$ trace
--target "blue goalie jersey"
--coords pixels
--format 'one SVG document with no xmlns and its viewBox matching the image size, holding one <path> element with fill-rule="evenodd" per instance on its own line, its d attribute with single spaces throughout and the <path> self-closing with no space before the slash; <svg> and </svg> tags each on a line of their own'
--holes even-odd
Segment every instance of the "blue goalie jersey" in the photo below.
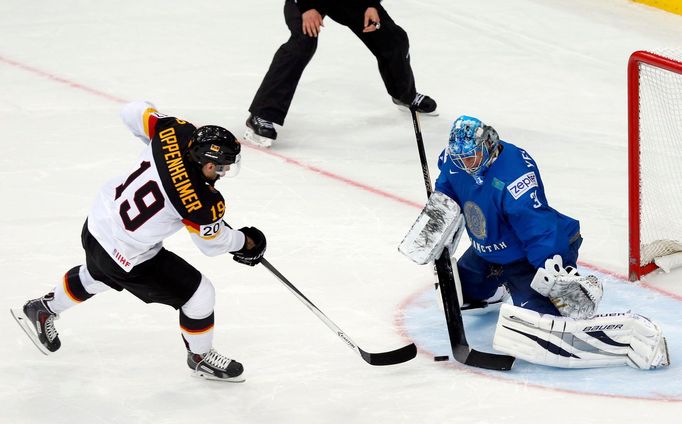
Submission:
<svg viewBox="0 0 682 424">
<path fill-rule="evenodd" d="M 440 174 L 436 181 L 435 188 L 455 200 L 460 206 L 465 218 L 467 231 L 473 247 L 480 257 L 490 262 L 503 265 L 525 259 L 536 267 L 543 267 L 546 259 L 556 254 L 562 255 L 569 250 L 569 244 L 579 237 L 579 221 L 562 214 L 549 206 L 536 162 L 528 153 L 512 144 L 500 140 L 501 151 L 498 157 L 481 177 L 475 177 L 456 167 L 444 151 L 440 155 L 438 163 Z"/>
</svg>

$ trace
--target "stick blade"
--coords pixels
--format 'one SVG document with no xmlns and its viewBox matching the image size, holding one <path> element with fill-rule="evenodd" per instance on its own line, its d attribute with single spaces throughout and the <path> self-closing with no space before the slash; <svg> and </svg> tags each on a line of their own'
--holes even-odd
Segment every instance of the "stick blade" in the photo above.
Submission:
<svg viewBox="0 0 682 424">
<path fill-rule="evenodd" d="M 484 369 L 503 371 L 511 370 L 516 357 L 505 355 L 483 352 L 472 349 L 464 362 L 464 364 Z"/>
<path fill-rule="evenodd" d="M 414 343 L 392 351 L 377 353 L 370 353 L 358 348 L 361 355 L 364 360 L 371 365 L 379 366 L 392 365 L 406 362 L 416 357 L 417 353 L 416 345 Z"/>
</svg>

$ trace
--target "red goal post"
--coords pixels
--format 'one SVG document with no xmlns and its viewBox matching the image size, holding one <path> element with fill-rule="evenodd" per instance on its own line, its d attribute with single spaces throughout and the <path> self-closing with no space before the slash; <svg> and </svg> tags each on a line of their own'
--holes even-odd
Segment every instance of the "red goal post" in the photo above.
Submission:
<svg viewBox="0 0 682 424">
<path fill-rule="evenodd" d="M 631 55 L 628 65 L 628 122 L 629 246 L 629 277 L 632 282 L 659 267 L 667 271 L 676 266 L 682 266 L 682 49 L 668 49 L 657 52 L 637 51 Z"/>
</svg>

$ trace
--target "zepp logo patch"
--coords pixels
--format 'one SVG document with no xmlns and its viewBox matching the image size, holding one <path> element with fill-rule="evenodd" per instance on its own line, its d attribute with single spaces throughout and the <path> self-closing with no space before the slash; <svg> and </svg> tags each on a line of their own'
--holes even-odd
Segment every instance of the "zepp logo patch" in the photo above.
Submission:
<svg viewBox="0 0 682 424">
<path fill-rule="evenodd" d="M 513 197 L 517 200 L 524 194 L 530 190 L 531 188 L 538 187 L 537 177 L 533 171 L 531 171 L 523 175 L 513 182 L 507 186 L 507 189 Z"/>
</svg>

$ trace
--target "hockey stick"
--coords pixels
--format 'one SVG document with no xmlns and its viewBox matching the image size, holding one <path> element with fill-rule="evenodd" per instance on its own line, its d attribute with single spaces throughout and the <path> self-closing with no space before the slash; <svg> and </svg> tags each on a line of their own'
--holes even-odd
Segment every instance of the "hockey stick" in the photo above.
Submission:
<svg viewBox="0 0 682 424">
<path fill-rule="evenodd" d="M 406 362 L 416 357 L 417 353 L 417 349 L 414 343 L 392 351 L 376 353 L 367 352 L 362 349 L 344 332 L 319 309 L 280 272 L 268 261 L 262 257 L 261 264 L 283 283 L 299 300 L 352 349 L 356 351 L 368 364 L 377 366 L 392 365 Z M 232 228 L 224 219 L 223 222 L 228 228 Z"/>
<path fill-rule="evenodd" d="M 511 356 L 478 351 L 469 347 L 465 334 L 456 285 L 459 286 L 459 278 L 455 279 L 447 246 L 435 263 L 444 309 L 447 327 L 453 355 L 458 362 L 480 368 L 503 371 L 511 369 L 515 358 Z M 416 110 L 411 109 L 411 113 L 427 196 L 430 197 L 433 192 L 423 139 Z"/>
<path fill-rule="evenodd" d="M 264 257 L 260 262 L 287 287 L 298 299 L 352 349 L 356 351 L 368 364 L 377 366 L 390 365 L 406 362 L 416 357 L 417 351 L 416 346 L 414 343 L 392 351 L 376 353 L 369 353 L 362 349 L 318 308 Z"/>
</svg>

